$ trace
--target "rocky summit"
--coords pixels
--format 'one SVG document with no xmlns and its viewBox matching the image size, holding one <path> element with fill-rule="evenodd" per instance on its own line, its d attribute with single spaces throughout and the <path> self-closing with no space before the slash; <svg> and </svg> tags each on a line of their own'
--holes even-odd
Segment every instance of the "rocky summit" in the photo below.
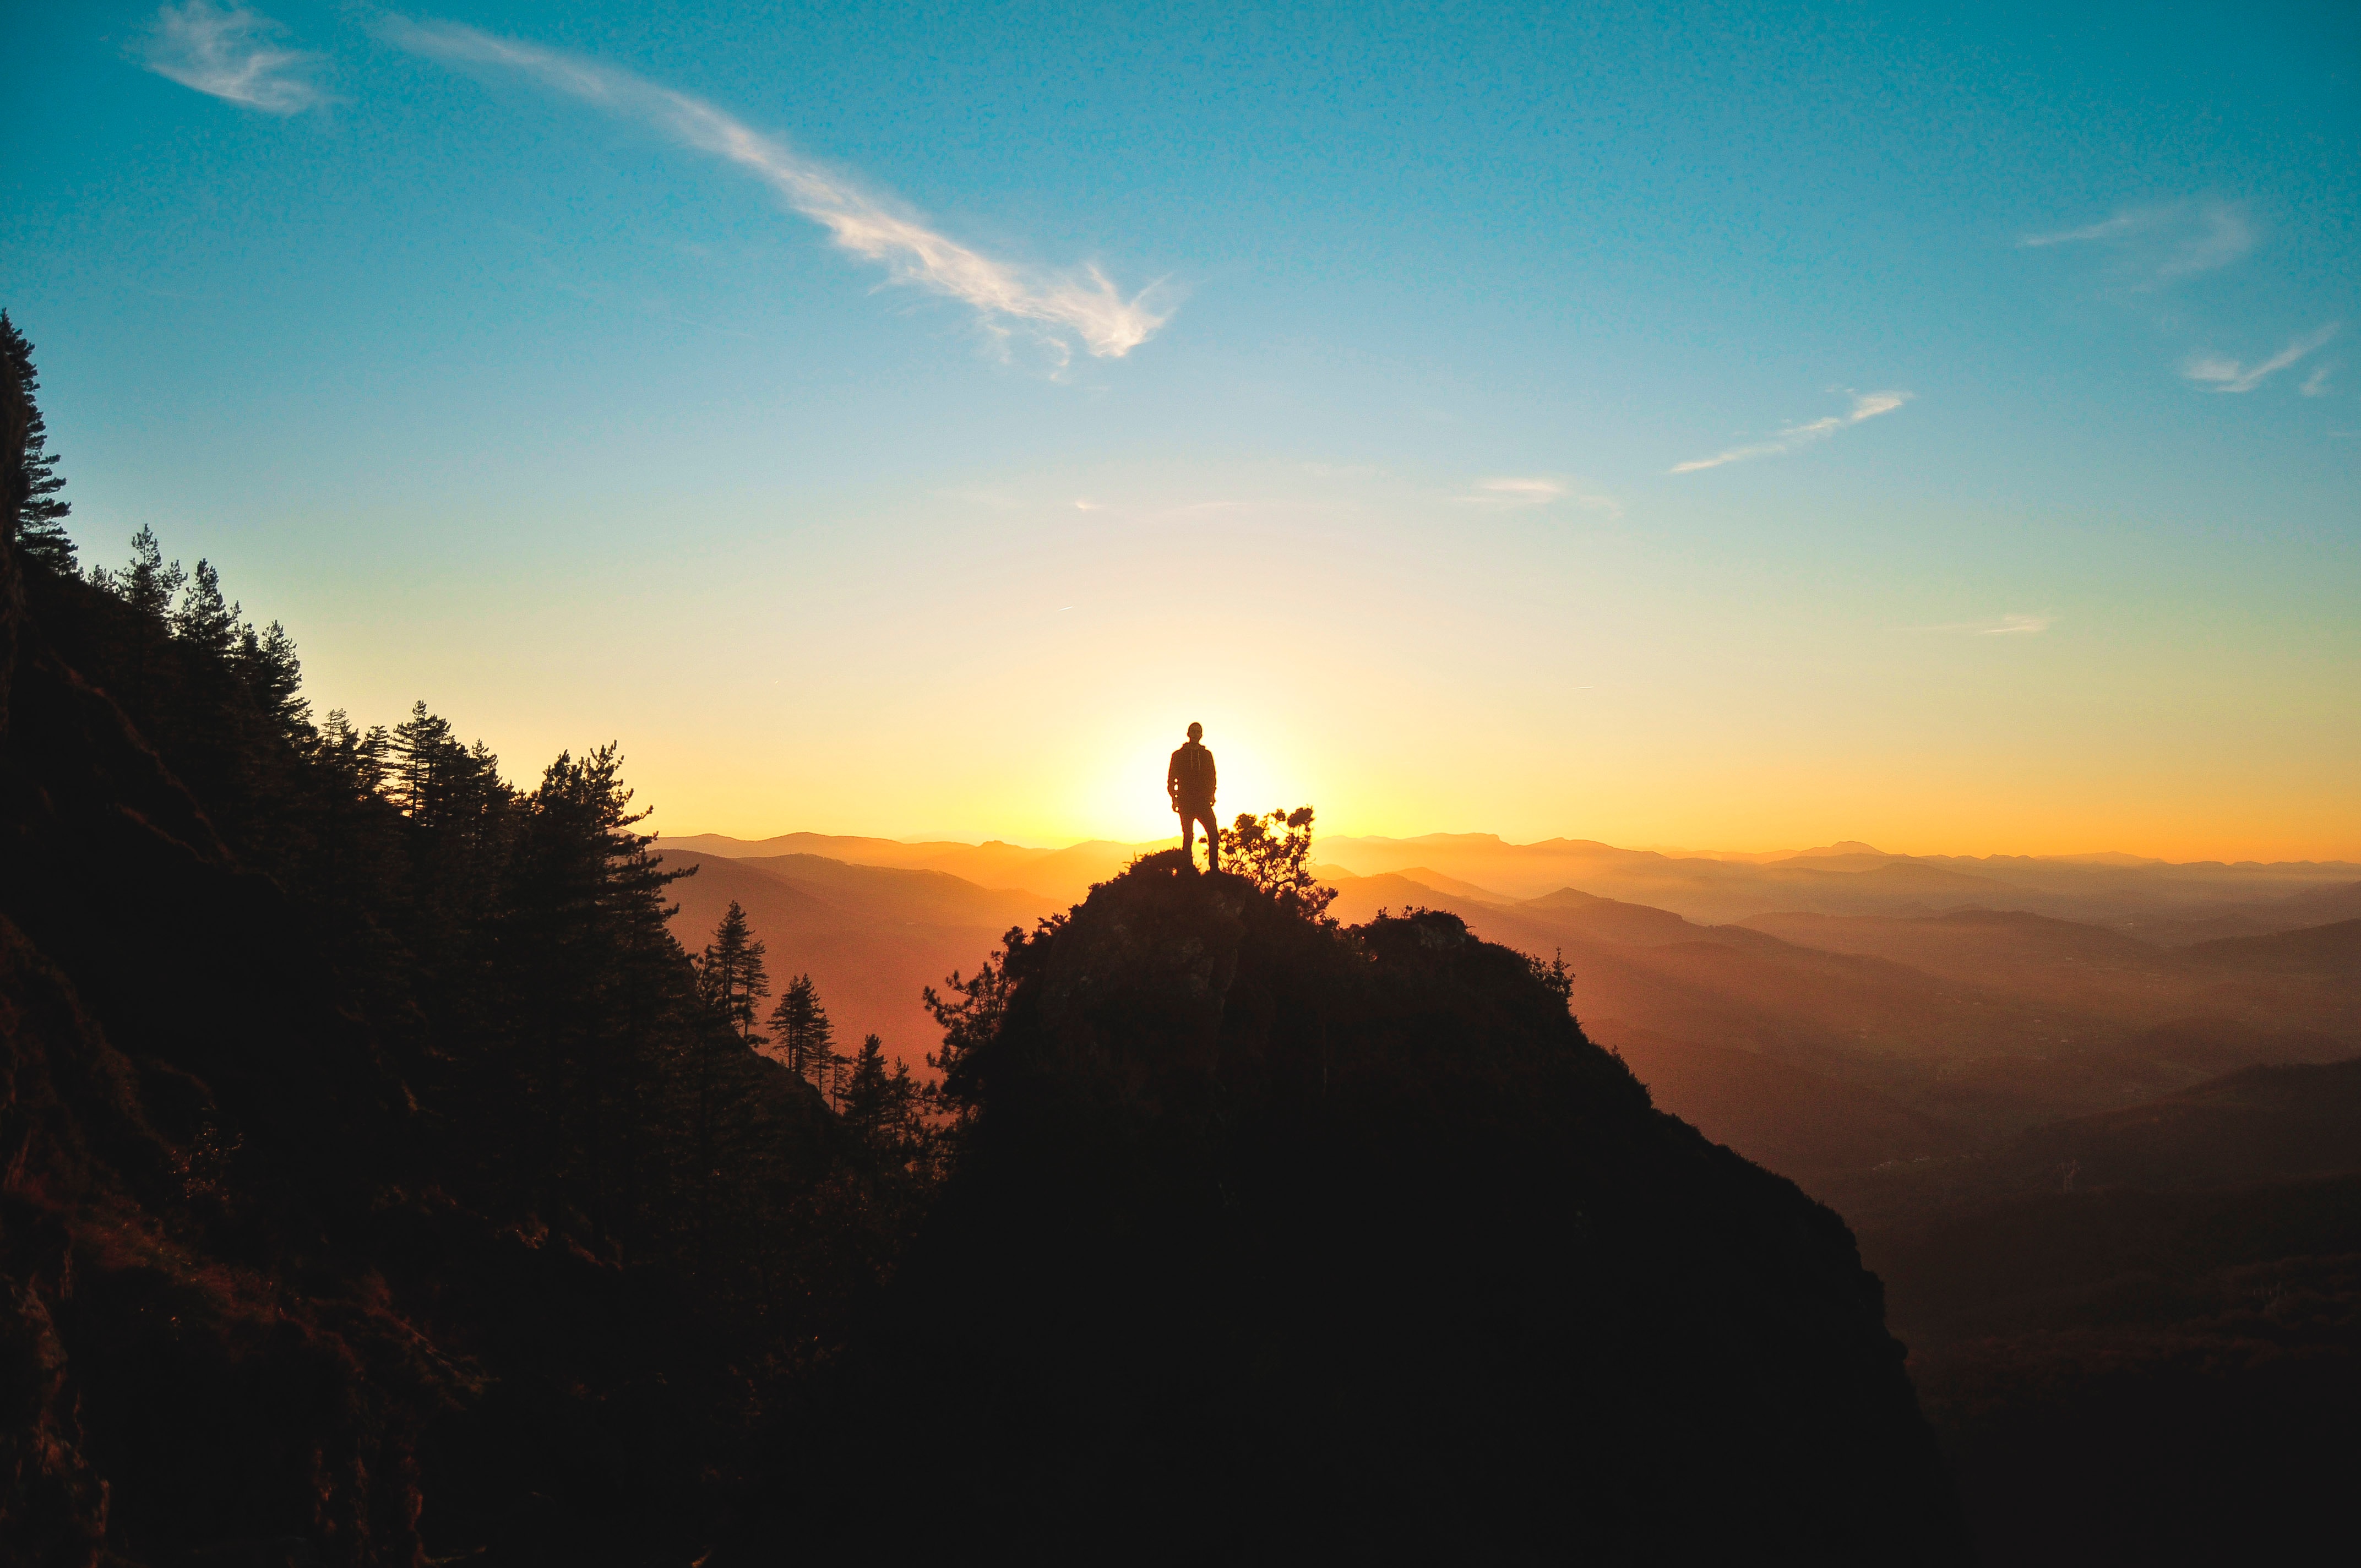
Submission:
<svg viewBox="0 0 2361 1568">
<path fill-rule="evenodd" d="M 1966 1555 L 1948 1484 L 1850 1234 L 1837 1215 L 1668 1114 L 1569 1014 L 1565 974 L 1472 937 L 1456 916 L 1417 910 L 1345 928 L 1242 876 L 1191 872 L 1176 852 L 1148 858 L 1010 948 L 950 1011 L 952 1084 L 974 1107 L 957 1168 L 893 1288 L 861 1376 L 874 1442 L 950 1457 L 909 1521 L 916 1538 L 1098 1554 L 1396 1555 L 1484 1560 L 1954 1562 Z"/>
</svg>

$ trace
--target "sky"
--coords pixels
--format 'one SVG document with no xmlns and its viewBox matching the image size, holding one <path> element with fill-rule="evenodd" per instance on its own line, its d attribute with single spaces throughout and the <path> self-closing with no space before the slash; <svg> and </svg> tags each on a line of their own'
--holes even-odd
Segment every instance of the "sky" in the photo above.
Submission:
<svg viewBox="0 0 2361 1568">
<path fill-rule="evenodd" d="M 555 753 L 615 740 L 661 831 L 1144 839 L 1170 830 L 1162 764 L 1193 718 L 1222 762 L 1224 811 L 1314 804 L 1324 830 L 1766 850 L 1857 838 L 1902 853 L 2125 851 L 2179 859 L 2361 859 L 2361 18 L 2349 5 L 1290 6 L 454 4 L 187 4 L 12 6 L 0 82 L 0 302 L 37 346 L 44 408 L 85 562 L 117 565 L 141 525 L 297 639 L 313 703 L 390 723 L 422 697 L 528 784 Z"/>
</svg>

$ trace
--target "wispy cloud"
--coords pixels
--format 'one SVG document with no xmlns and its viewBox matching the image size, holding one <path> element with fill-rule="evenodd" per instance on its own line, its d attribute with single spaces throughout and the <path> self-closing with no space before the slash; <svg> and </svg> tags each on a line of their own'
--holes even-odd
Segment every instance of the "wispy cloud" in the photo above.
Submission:
<svg viewBox="0 0 2361 1568">
<path fill-rule="evenodd" d="M 1585 508 L 1605 511 L 1619 518 L 1623 514 L 1620 504 L 1610 496 L 1580 492 L 1560 479 L 1544 477 L 1502 477 L 1478 480 L 1472 493 L 1455 498 L 1465 503 L 1500 508 L 1524 508 L 1565 501 Z"/>
<path fill-rule="evenodd" d="M 1158 284 L 1126 298 L 1095 265 L 1075 273 L 1043 275 L 985 256 L 951 239 L 706 102 L 587 60 L 445 22 L 420 24 L 395 17 L 382 25 L 383 35 L 402 49 L 442 60 L 504 67 L 620 116 L 647 124 L 683 146 L 720 158 L 764 181 L 794 209 L 826 227 L 841 248 L 888 266 L 893 280 L 963 302 L 976 311 L 989 330 L 1005 333 L 1012 322 L 1037 334 L 1064 358 L 1071 337 L 1094 357 L 1121 357 L 1149 339 L 1173 313 Z"/>
<path fill-rule="evenodd" d="M 1855 395 L 1852 407 L 1844 414 L 1828 416 L 1782 430 L 1772 440 L 1730 448 L 1711 456 L 1675 464 L 1668 472 L 1675 475 L 1708 469 L 1750 458 L 1784 454 L 1826 439 L 1839 431 L 1901 408 L 1914 395 L 1906 391 L 1888 390 Z"/>
<path fill-rule="evenodd" d="M 2215 270 L 2234 263 L 2253 249 L 2257 236 L 2245 208 L 2239 203 L 2180 202 L 2125 210 L 2099 223 L 2052 233 L 2026 236 L 2019 241 L 2020 248 L 2037 248 L 2096 242 L 2120 250 L 2132 269 L 2152 286 Z"/>
<path fill-rule="evenodd" d="M 1554 479 L 1531 477 L 1501 477 L 1482 480 L 1476 487 L 1481 497 L 1518 505 L 1543 504 L 1561 499 L 1568 493 L 1566 486 Z"/>
<path fill-rule="evenodd" d="M 1950 623 L 1917 628 L 1923 631 L 1985 636 L 2026 636 L 2043 634 L 2057 622 L 2052 615 L 2007 612 L 1994 620 Z"/>
<path fill-rule="evenodd" d="M 275 41 L 287 32 L 280 23 L 247 8 L 213 4 L 210 0 L 187 0 L 182 5 L 162 5 L 143 45 L 141 59 L 146 69 L 197 91 L 270 114 L 293 115 L 327 101 L 310 75 L 319 63 L 317 55 L 281 47 Z"/>
<path fill-rule="evenodd" d="M 2256 389 L 2267 378 L 2292 366 L 2333 339 L 2342 323 L 2333 322 L 2312 334 L 2294 340 L 2275 356 L 2250 367 L 2221 355 L 2198 355 L 2185 363 L 2181 372 L 2184 378 L 2215 392 L 2244 393 Z M 2307 395 L 2317 395 L 2306 383 Z"/>
<path fill-rule="evenodd" d="M 2019 243 L 2021 247 L 2045 247 L 2059 245 L 2114 238 L 2130 233 L 2140 227 L 2146 220 L 2140 216 L 2125 214 L 2087 226 L 2047 235 L 2025 236 Z"/>
<path fill-rule="evenodd" d="M 2328 382 L 2334 367 L 2323 365 L 2315 368 L 2300 388 L 2301 394 L 2306 397 L 2319 397 L 2327 395 L 2329 391 Z"/>
</svg>

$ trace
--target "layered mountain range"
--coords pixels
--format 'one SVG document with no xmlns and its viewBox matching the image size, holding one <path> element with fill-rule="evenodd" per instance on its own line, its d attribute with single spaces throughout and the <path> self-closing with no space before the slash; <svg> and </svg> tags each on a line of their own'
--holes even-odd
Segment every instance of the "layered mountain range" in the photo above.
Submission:
<svg viewBox="0 0 2361 1568">
<path fill-rule="evenodd" d="M 1456 914 L 1482 937 L 1543 957 L 1562 952 L 1576 972 L 1575 1007 L 1598 1039 L 1654 1059 L 1671 1081 L 1682 1053 L 1747 1052 L 1759 1084 L 1748 1114 L 1774 1117 L 1790 1099 L 1821 1103 L 1820 1090 L 1773 1092 L 1772 1081 L 1841 1082 L 1967 1136 L 1997 1135 L 2056 1117 L 2128 1104 L 2253 1062 L 2331 1060 L 2361 1040 L 2361 869 L 2349 865 L 2227 866 L 1994 858 L 2014 882 L 1849 845 L 1760 864 L 1556 842 L 1515 847 L 1484 835 L 1399 840 L 1324 838 L 1316 848 L 1340 917 L 1359 922 L 1384 909 L 1430 908 Z M 1056 850 L 796 835 L 752 842 L 702 836 L 664 841 L 668 863 L 698 871 L 675 886 L 676 934 L 694 949 L 733 898 L 745 907 L 778 972 L 811 973 L 846 1032 L 876 1032 L 915 1064 L 931 1034 L 919 992 L 1152 847 L 1094 842 Z M 1587 880 L 1540 887 L 1565 872 Z"/>
<path fill-rule="evenodd" d="M 1859 844 L 1770 859 L 1666 854 L 1565 841 L 1518 847 L 1484 835 L 1318 841 L 1319 868 L 1347 923 L 1423 911 L 1537 959 L 1563 959 L 1583 1031 L 1620 1058 L 1660 1108 L 1800 1186 L 1846 1218 L 1889 1293 L 1890 1317 L 1960 1487 L 1985 1562 L 2218 1562 L 2227 1552 L 2293 1553 L 2334 1515 L 2342 1475 L 2361 1455 L 2361 866 L 2170 864 L 2125 857 L 1940 859 L 1888 856 Z M 774 968 L 811 971 L 847 1019 L 901 1042 L 930 1039 L 916 994 L 1089 876 L 1106 876 L 1153 845 L 1088 844 L 1060 850 L 793 837 L 752 846 L 709 839 L 671 841 L 667 852 L 699 873 L 675 885 L 676 930 L 690 943 L 737 897 L 771 941 Z"/>
</svg>

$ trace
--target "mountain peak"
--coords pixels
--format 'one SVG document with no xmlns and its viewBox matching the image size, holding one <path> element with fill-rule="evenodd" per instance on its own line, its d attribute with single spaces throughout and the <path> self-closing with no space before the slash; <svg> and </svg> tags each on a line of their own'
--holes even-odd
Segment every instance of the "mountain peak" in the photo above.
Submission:
<svg viewBox="0 0 2361 1568">
<path fill-rule="evenodd" d="M 1831 844 L 1799 851 L 1787 858 L 1796 860 L 1858 856 L 1883 856 L 1887 853 L 1868 843 L 1856 840 L 1842 840 Z"/>
<path fill-rule="evenodd" d="M 964 990 L 945 1085 L 973 1114 L 940 1215 L 903 1267 L 893 1318 L 912 1338 L 859 1402 L 882 1412 L 881 1446 L 971 1456 L 923 1498 L 916 1539 L 979 1548 L 978 1528 L 1016 1540 L 1107 1541 L 1152 1518 L 1177 1555 L 1219 1555 L 1223 1541 L 1322 1541 L 1332 1554 L 1551 1558 L 1616 1553 L 1637 1540 L 1668 1561 L 1716 1560 L 1787 1544 L 1841 1560 L 1946 1562 L 1962 1557 L 1938 1462 L 1883 1320 L 1880 1293 L 1835 1214 L 1652 1106 L 1626 1066 L 1585 1037 L 1553 972 L 1435 910 L 1346 927 L 1316 921 L 1243 877 L 1187 871 L 1176 850 L 1145 860 L 1006 949 L 1002 965 Z M 1714 1476 L 1716 1508 L 1683 1507 L 1700 1476 Z"/>
</svg>

